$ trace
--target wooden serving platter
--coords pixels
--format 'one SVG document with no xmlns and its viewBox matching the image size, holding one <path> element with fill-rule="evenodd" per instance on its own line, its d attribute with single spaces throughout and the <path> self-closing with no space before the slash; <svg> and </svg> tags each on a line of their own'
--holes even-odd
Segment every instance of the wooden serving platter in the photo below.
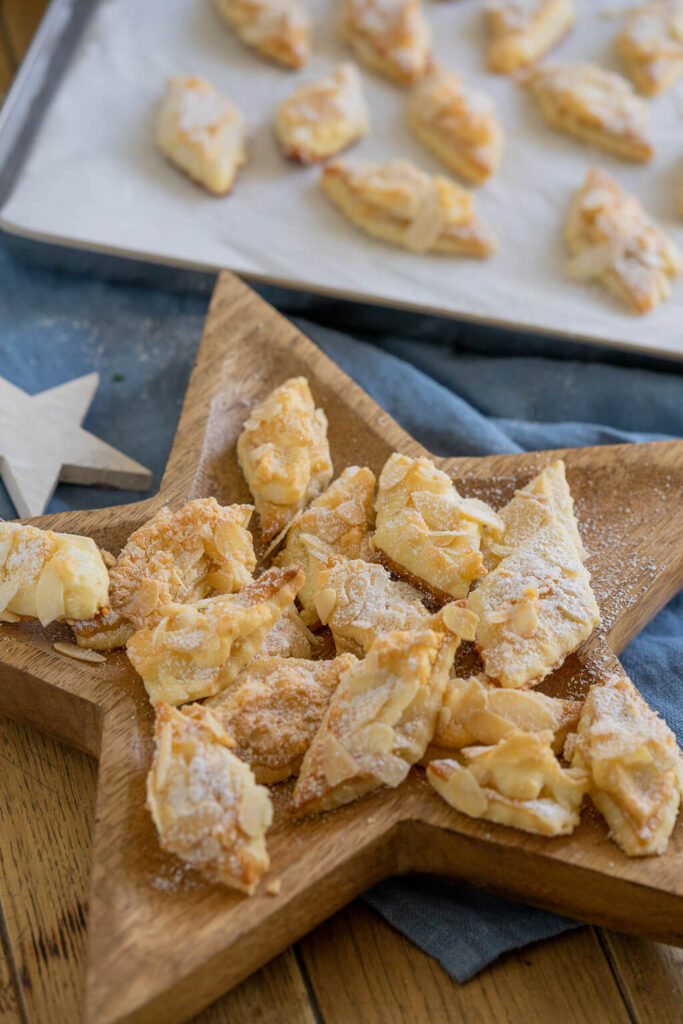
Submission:
<svg viewBox="0 0 683 1024">
<path fill-rule="evenodd" d="M 81 663 L 55 653 L 52 642 L 69 637 L 66 627 L 0 626 L 0 712 L 57 736 L 100 759 L 88 921 L 88 942 L 84 1020 L 89 1024 L 183 1021 L 380 879 L 393 874 L 417 872 L 446 876 L 594 923 L 683 946 L 683 826 L 678 825 L 665 856 L 630 860 L 610 841 L 600 817 L 588 812 L 574 835 L 550 840 L 467 818 L 452 810 L 432 791 L 419 768 L 395 791 L 382 790 L 335 812 L 294 825 L 286 814 L 289 783 L 275 790 L 276 818 L 267 840 L 273 868 L 255 897 L 248 898 L 202 882 L 161 852 L 144 801 L 145 777 L 151 754 L 152 708 L 123 651 L 110 655 L 105 664 Z M 158 496 L 127 506 L 41 517 L 35 525 L 86 534 L 113 551 L 164 502 L 176 507 L 190 498 L 211 495 L 225 503 L 250 500 L 236 461 L 235 442 L 251 406 L 286 377 L 304 373 L 328 416 L 335 474 L 349 464 L 367 464 L 377 473 L 392 450 L 429 455 L 301 333 L 234 276 L 225 273 L 216 287 L 167 469 Z M 542 685 L 546 693 L 580 696 L 602 670 L 618 668 L 616 656 L 683 584 L 683 441 L 474 458 L 434 458 L 465 494 L 484 497 L 498 507 L 553 457 L 564 457 L 603 619 L 602 629 Z M 265 894 L 270 879 L 282 880 L 278 896 Z"/>
</svg>

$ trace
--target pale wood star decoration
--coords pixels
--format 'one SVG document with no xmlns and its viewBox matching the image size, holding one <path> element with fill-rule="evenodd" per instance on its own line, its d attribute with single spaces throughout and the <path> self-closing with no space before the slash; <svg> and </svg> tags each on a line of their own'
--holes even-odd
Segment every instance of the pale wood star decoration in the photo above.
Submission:
<svg viewBox="0 0 683 1024">
<path fill-rule="evenodd" d="M 89 893 L 83 1024 L 176 1024 L 187 1019 L 365 889 L 384 877 L 409 872 L 444 876 L 593 923 L 683 945 L 683 820 L 676 827 L 665 855 L 630 859 L 612 842 L 600 816 L 586 812 L 573 834 L 550 839 L 465 816 L 452 809 L 426 783 L 423 769 L 415 767 L 397 789 L 380 789 L 331 813 L 295 823 L 288 812 L 292 780 L 274 787 L 275 818 L 267 836 L 272 868 L 252 898 L 207 882 L 162 850 L 145 801 L 154 715 L 141 680 L 121 649 L 98 664 L 80 662 L 54 649 L 54 641 L 73 641 L 68 625 L 0 624 L 0 712 L 48 732 L 100 759 Z M 392 452 L 430 455 L 291 323 L 231 274 L 223 273 L 215 291 L 167 467 L 157 495 L 131 505 L 45 516 L 37 526 L 87 535 L 116 555 L 132 532 L 165 505 L 175 509 L 191 499 L 213 495 L 222 504 L 251 501 L 236 455 L 236 442 L 249 411 L 288 376 L 306 375 L 316 401 L 327 413 L 332 459 L 337 475 L 348 465 L 368 465 L 377 475 Z M 606 671 L 623 672 L 616 656 L 683 584 L 683 440 L 477 457 L 432 457 L 465 496 L 480 497 L 499 507 L 551 461 L 564 457 L 603 621 L 598 631 L 541 684 L 543 693 L 577 699 Z"/>
<path fill-rule="evenodd" d="M 0 378 L 0 476 L 20 517 L 32 517 L 43 513 L 59 481 L 85 485 L 96 485 L 143 491 L 149 489 L 153 480 L 151 471 L 81 427 L 99 384 L 99 374 L 91 373 L 31 396 L 5 379 Z"/>
</svg>

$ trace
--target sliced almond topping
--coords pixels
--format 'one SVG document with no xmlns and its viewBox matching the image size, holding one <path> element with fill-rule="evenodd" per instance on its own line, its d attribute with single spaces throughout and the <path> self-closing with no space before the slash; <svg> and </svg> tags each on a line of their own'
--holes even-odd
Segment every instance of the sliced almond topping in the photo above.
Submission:
<svg viewBox="0 0 683 1024">
<path fill-rule="evenodd" d="M 359 767 L 356 761 L 331 733 L 325 737 L 322 755 L 323 769 L 329 784 L 335 786 L 352 777 L 357 773 Z"/>
<path fill-rule="evenodd" d="M 266 889 L 266 893 L 272 896 L 276 896 L 280 894 L 282 884 L 280 878 L 272 881 L 267 885 Z"/>
<path fill-rule="evenodd" d="M 327 624 L 336 606 L 337 600 L 337 592 L 332 588 L 326 588 L 316 594 L 314 599 L 317 612 L 320 619 L 323 624 Z"/>
<path fill-rule="evenodd" d="M 485 813 L 488 807 L 488 799 L 476 780 L 469 770 L 454 762 L 445 762 L 446 772 L 435 771 L 435 766 L 441 767 L 444 762 L 432 762 L 429 767 L 430 781 L 436 782 L 435 787 L 454 808 L 473 817 L 480 817 Z"/>
<path fill-rule="evenodd" d="M 238 814 L 240 826 L 245 833 L 253 838 L 261 836 L 272 822 L 273 810 L 268 790 L 262 786 L 255 786 L 245 792 L 241 801 Z"/>
<path fill-rule="evenodd" d="M 387 723 L 376 722 L 371 724 L 358 733 L 357 740 L 367 753 L 384 753 L 391 750 L 395 740 L 394 730 Z"/>
<path fill-rule="evenodd" d="M 158 606 L 161 594 L 161 588 L 158 580 L 150 578 L 142 581 L 133 598 L 129 603 L 126 610 L 129 615 L 136 615 L 144 618 L 151 614 Z"/>
<path fill-rule="evenodd" d="M 524 601 L 515 606 L 509 621 L 509 628 L 518 635 L 527 638 L 532 636 L 537 632 L 539 625 L 538 610 L 537 612 L 538 600 L 534 603 Z"/>
<path fill-rule="evenodd" d="M 441 616 L 444 625 L 449 631 L 466 640 L 473 640 L 478 622 L 478 617 L 471 611 L 467 608 L 455 602 L 451 602 L 442 609 Z"/>
<path fill-rule="evenodd" d="M 63 582 L 57 574 L 50 569 L 45 569 L 41 574 L 36 586 L 35 599 L 36 611 L 42 626 L 46 626 L 52 622 L 63 617 L 65 613 L 64 598 L 64 589 Z"/>
<path fill-rule="evenodd" d="M 54 650 L 61 654 L 81 661 L 95 663 L 102 663 L 106 661 L 105 657 L 96 651 L 88 649 L 82 648 L 74 644 L 63 642 L 55 642 L 53 645 Z"/>
<path fill-rule="evenodd" d="M 1 612 L 0 613 L 0 622 L 15 623 L 20 621 L 20 616 L 12 612 L 6 610 Z"/>
<path fill-rule="evenodd" d="M 477 708 L 463 716 L 464 723 L 467 728 L 476 738 L 479 743 L 494 745 L 511 732 L 515 732 L 515 727 L 511 722 L 489 710 Z"/>
<path fill-rule="evenodd" d="M 504 521 L 484 502 L 477 499 L 468 499 L 460 498 L 455 503 L 458 510 L 464 517 L 490 529 L 497 535 L 502 535 L 505 531 L 506 527 Z"/>
<path fill-rule="evenodd" d="M 398 722 L 406 709 L 410 705 L 417 695 L 420 685 L 418 677 L 402 680 L 393 690 L 390 698 L 381 709 L 381 718 L 384 722 L 392 725 Z"/>
</svg>

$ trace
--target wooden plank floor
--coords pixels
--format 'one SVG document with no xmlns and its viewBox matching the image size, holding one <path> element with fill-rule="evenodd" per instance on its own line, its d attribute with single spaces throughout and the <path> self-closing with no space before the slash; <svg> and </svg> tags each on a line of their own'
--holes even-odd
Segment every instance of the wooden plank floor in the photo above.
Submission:
<svg viewBox="0 0 683 1024">
<path fill-rule="evenodd" d="M 439 966 L 362 905 L 354 903 L 194 1019 L 194 1024 L 513 1024 L 659 1024 L 683 1023 L 683 951 L 589 927 L 509 955 L 465 985 L 454 984 Z M 79 1019 L 81 996 L 89 853 L 97 767 L 87 756 L 19 725 L 0 719 L 0 1024 L 71 1024 Z M 46 4 L 46 0 L 0 0 L 0 95 L 5 93 Z"/>
</svg>

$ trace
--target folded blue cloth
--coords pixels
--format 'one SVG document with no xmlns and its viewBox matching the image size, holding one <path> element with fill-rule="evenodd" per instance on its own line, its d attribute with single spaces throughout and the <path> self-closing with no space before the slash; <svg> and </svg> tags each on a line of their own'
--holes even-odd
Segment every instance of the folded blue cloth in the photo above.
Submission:
<svg viewBox="0 0 683 1024">
<path fill-rule="evenodd" d="M 342 303 L 265 288 L 264 295 L 295 318 L 309 336 L 426 447 L 437 454 L 472 455 L 677 437 L 683 435 L 683 378 L 679 366 L 598 349 Z M 173 292 L 149 284 L 144 271 L 136 269 L 123 284 L 28 266 L 0 246 L 0 366 L 5 377 L 32 393 L 93 370 L 100 372 L 101 384 L 85 426 L 153 470 L 157 487 L 167 458 L 207 308 L 209 279 L 175 277 Z M 573 921 L 433 879 L 387 879 L 364 897 L 369 904 L 444 966 L 459 982 L 471 977 L 503 952 L 577 926 Z M 683 712 L 678 701 L 683 661 L 683 601 L 680 594 L 626 650 L 622 662 L 648 701 L 664 715 L 683 740 Z M 138 495 L 119 491 L 60 485 L 49 510 L 93 507 L 134 500 Z M 15 515 L 6 493 L 0 489 L 0 517 Z"/>
</svg>

